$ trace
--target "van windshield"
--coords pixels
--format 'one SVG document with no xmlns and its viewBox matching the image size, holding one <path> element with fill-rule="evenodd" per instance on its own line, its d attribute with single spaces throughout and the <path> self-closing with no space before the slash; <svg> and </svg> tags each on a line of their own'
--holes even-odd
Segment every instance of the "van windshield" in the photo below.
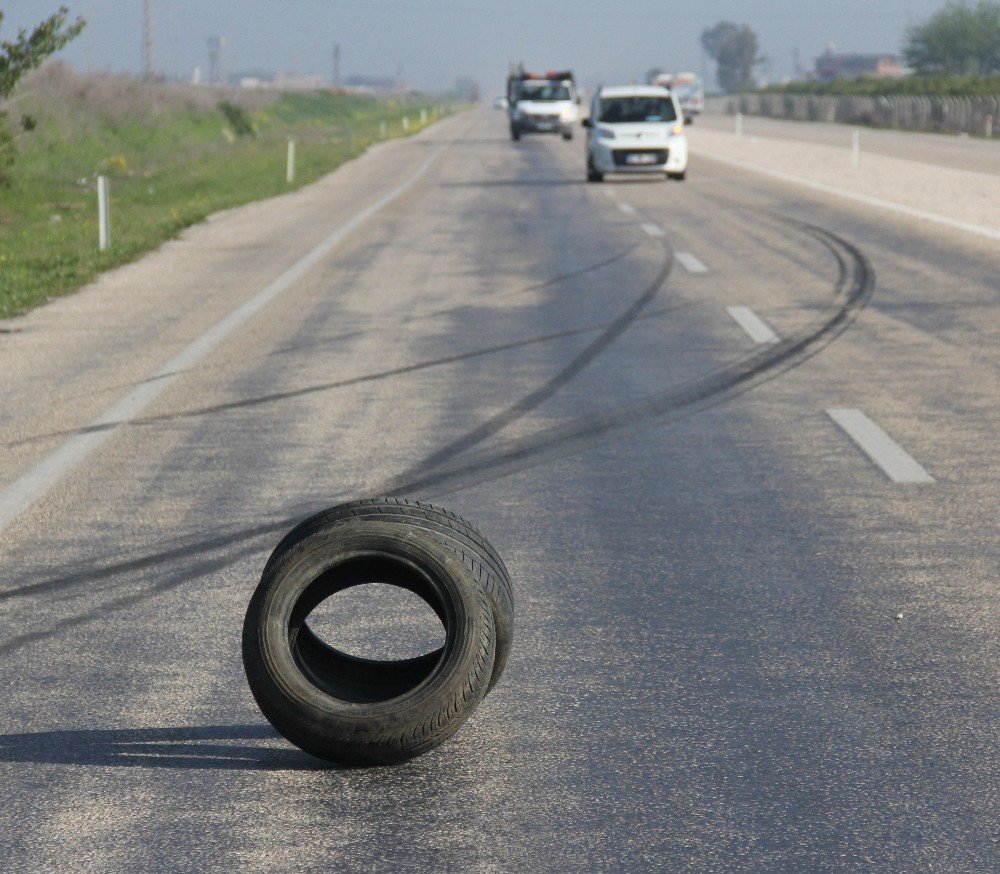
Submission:
<svg viewBox="0 0 1000 874">
<path fill-rule="evenodd" d="M 565 101 L 571 99 L 568 88 L 560 83 L 550 82 L 523 84 L 519 94 L 519 100 L 536 101 Z"/>
<path fill-rule="evenodd" d="M 673 102 L 669 97 L 637 97 L 614 97 L 601 99 L 599 121 L 607 123 L 616 123 L 671 122 L 677 120 Z"/>
</svg>

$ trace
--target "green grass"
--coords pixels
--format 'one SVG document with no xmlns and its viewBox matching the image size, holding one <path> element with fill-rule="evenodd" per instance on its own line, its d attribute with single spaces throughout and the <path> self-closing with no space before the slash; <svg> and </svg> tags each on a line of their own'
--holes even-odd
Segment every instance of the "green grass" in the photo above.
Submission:
<svg viewBox="0 0 1000 874">
<path fill-rule="evenodd" d="M 359 153 L 380 136 L 380 123 L 385 120 L 389 137 L 402 135 L 401 116 L 410 116 L 410 134 L 419 129 L 420 108 L 435 110 L 434 101 L 413 98 L 403 102 L 321 92 L 282 95 L 256 110 L 169 102 L 146 112 L 141 106 L 102 113 L 100 103 L 77 106 L 69 99 L 58 112 L 47 113 L 43 94 L 18 105 L 18 112 L 37 107 L 36 125 L 16 138 L 19 152 L 0 189 L 0 316 L 12 316 L 81 286 L 103 271 L 133 259 L 218 210 L 292 190 L 316 179 Z M 96 174 L 109 176 L 111 206 L 112 246 L 102 254 L 98 249 Z M 290 186 L 285 180 L 287 139 L 296 139 L 296 179 Z M 21 116 L 11 112 L 8 125 L 15 128 Z"/>
</svg>

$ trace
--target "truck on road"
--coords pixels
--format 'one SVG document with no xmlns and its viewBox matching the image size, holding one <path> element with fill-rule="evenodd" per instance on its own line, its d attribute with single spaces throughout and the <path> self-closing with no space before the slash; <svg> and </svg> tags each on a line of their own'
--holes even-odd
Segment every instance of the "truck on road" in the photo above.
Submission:
<svg viewBox="0 0 1000 874">
<path fill-rule="evenodd" d="M 550 71 L 543 74 L 536 74 L 525 71 L 523 65 L 510 72 L 507 81 L 507 96 L 511 139 L 517 141 L 525 133 L 559 133 L 567 140 L 572 139 L 574 127 L 579 121 L 579 100 L 572 71 Z"/>
<path fill-rule="evenodd" d="M 694 72 L 679 72 L 677 73 L 662 73 L 656 76 L 650 84 L 666 88 L 670 90 L 675 94 L 682 110 L 686 123 L 692 123 L 694 118 L 703 111 L 705 94 L 704 81 Z"/>
</svg>

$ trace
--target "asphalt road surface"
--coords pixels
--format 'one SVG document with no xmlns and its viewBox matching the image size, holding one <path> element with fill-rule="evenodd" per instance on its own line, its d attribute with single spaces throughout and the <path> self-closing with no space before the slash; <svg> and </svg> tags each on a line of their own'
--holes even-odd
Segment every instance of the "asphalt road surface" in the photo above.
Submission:
<svg viewBox="0 0 1000 874">
<path fill-rule="evenodd" d="M 804 122 L 756 116 L 743 116 L 743 136 L 773 137 L 843 147 L 847 153 L 852 147 L 852 133 L 856 130 L 860 132 L 862 151 L 902 158 L 928 164 L 983 173 L 1000 174 L 1000 142 L 964 136 L 887 130 L 833 123 Z M 706 114 L 696 118 L 696 125 L 716 130 L 734 131 L 735 118 L 730 115 Z"/>
<path fill-rule="evenodd" d="M 503 113 L 483 110 L 449 119 L 408 140 L 386 144 L 303 192 L 220 215 L 87 290 L 4 325 L 0 340 L 0 537 L 0 867 L 11 871 L 398 870 L 988 871 L 998 867 L 998 362 L 1000 250 L 995 243 L 693 158 L 687 182 L 584 182 L 582 144 L 543 136 L 510 143 Z M 518 617 L 513 654 L 501 683 L 449 743 L 401 767 L 341 770 L 308 757 L 276 735 L 255 707 L 243 677 L 239 646 L 242 616 L 269 551 L 297 518 L 337 501 L 381 492 L 431 499 L 472 519 L 491 537 L 511 569 Z M 423 608 L 380 591 L 342 607 L 338 641 L 367 656 L 421 649 L 436 633 Z"/>
</svg>

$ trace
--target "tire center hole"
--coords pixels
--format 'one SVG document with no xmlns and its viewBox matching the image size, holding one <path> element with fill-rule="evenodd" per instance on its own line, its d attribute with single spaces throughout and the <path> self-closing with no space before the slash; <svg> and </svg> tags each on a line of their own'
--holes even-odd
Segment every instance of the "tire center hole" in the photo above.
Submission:
<svg viewBox="0 0 1000 874">
<path fill-rule="evenodd" d="M 350 587 L 325 599 L 308 614 L 307 623 L 314 634 L 327 644 L 354 657 L 385 661 L 415 658 L 439 649 L 444 645 L 446 637 L 444 626 L 435 612 L 419 595 L 397 586 L 375 581 Z"/>
</svg>

